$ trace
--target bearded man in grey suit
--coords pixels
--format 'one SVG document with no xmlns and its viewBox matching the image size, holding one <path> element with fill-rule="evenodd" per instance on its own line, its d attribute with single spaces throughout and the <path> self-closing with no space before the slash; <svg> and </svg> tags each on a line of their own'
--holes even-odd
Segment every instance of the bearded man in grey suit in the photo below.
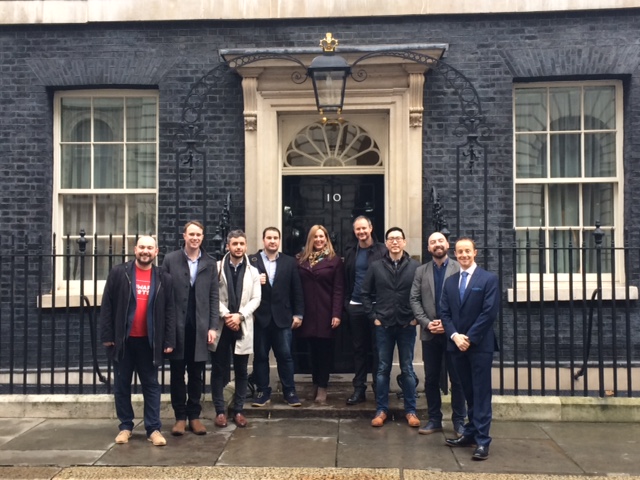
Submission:
<svg viewBox="0 0 640 480">
<path fill-rule="evenodd" d="M 464 394 L 460 381 L 451 361 L 451 353 L 447 352 L 447 341 L 444 328 L 440 319 L 440 300 L 445 279 L 460 271 L 459 263 L 448 257 L 449 244 L 445 236 L 439 232 L 435 232 L 428 238 L 428 248 L 433 260 L 421 266 L 416 271 L 410 295 L 411 308 L 420 326 L 423 359 L 425 372 L 425 391 L 428 409 L 428 422 L 418 430 L 420 434 L 430 434 L 443 431 L 441 404 L 441 375 L 443 360 L 451 382 L 451 402 L 453 431 L 459 436 L 463 434 L 466 409 Z"/>
</svg>

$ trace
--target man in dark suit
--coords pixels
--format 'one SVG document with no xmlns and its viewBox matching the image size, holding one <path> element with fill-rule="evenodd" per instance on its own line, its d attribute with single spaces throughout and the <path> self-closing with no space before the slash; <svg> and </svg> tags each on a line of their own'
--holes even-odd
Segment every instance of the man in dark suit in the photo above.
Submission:
<svg viewBox="0 0 640 480">
<path fill-rule="evenodd" d="M 262 407 L 268 404 L 271 398 L 269 353 L 272 348 L 276 359 L 278 372 L 283 391 L 284 401 L 293 407 L 300 407 L 301 403 L 296 393 L 294 378 L 294 367 L 292 355 L 292 330 L 299 327 L 303 320 L 304 305 L 301 282 L 295 260 L 291 257 L 279 252 L 281 236 L 279 228 L 267 227 L 263 232 L 263 249 L 250 257 L 251 265 L 259 270 L 262 289 L 262 296 L 260 306 L 255 312 L 253 374 L 256 385 L 257 393 L 252 406 Z"/>
<path fill-rule="evenodd" d="M 206 428 L 200 419 L 201 411 L 201 397 L 204 390 L 204 375 L 208 353 L 208 345 L 214 342 L 219 320 L 219 307 L 218 274 L 215 260 L 204 251 L 202 244 L 204 237 L 204 225 L 197 221 L 188 221 L 183 230 L 184 248 L 166 254 L 162 265 L 172 277 L 176 314 L 176 347 L 169 357 L 170 361 L 171 380 L 170 385 L 171 401 L 176 420 L 171 432 L 173 436 L 181 436 L 185 434 L 188 419 L 190 430 L 197 435 L 206 435 Z M 189 381 L 185 384 L 185 371 Z"/>
<path fill-rule="evenodd" d="M 425 373 L 425 391 L 428 409 L 428 420 L 425 426 L 419 429 L 419 433 L 425 435 L 443 431 L 442 423 L 441 374 L 444 363 L 451 383 L 451 402 L 453 431 L 459 436 L 463 434 L 466 409 L 463 389 L 451 360 L 451 352 L 446 351 L 448 342 L 441 319 L 440 301 L 445 280 L 460 271 L 458 262 L 448 257 L 449 244 L 445 236 L 439 232 L 435 232 L 428 239 L 428 248 L 433 260 L 417 268 L 410 293 L 410 304 L 416 319 L 420 325 L 422 345 L 422 355 Z M 448 383 L 446 377 L 442 380 L 446 387 Z"/>
<path fill-rule="evenodd" d="M 450 277 L 445 281 L 441 302 L 441 314 L 446 336 L 450 339 L 448 348 L 452 353 L 453 362 L 462 384 L 468 408 L 469 422 L 465 425 L 463 435 L 458 438 L 445 440 L 448 446 L 456 447 L 475 446 L 472 460 L 486 460 L 489 455 L 489 447 L 491 440 L 489 434 L 492 415 L 491 405 L 492 391 L 491 380 L 493 353 L 498 349 L 493 327 L 499 309 L 500 299 L 499 282 L 497 276 L 477 266 L 475 262 L 477 250 L 472 239 L 460 237 L 455 246 L 456 258 L 460 265 L 461 272 Z"/>
</svg>

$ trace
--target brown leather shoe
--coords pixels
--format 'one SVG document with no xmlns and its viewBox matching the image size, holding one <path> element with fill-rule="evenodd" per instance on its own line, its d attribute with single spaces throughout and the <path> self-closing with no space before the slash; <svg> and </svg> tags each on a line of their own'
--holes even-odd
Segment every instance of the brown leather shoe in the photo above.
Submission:
<svg viewBox="0 0 640 480">
<path fill-rule="evenodd" d="M 371 422 L 371 426 L 376 427 L 382 427 L 384 424 L 387 418 L 387 414 L 383 411 L 379 411 Z"/>
<path fill-rule="evenodd" d="M 204 435 L 207 433 L 206 428 L 203 424 L 200 419 L 190 419 L 189 422 L 189 427 L 192 432 L 197 435 Z"/>
<path fill-rule="evenodd" d="M 416 415 L 417 414 L 411 413 L 409 413 L 405 415 L 409 426 L 415 428 L 416 428 L 420 427 L 420 421 Z"/>
<path fill-rule="evenodd" d="M 217 427 L 223 428 L 227 426 L 227 418 L 225 414 L 221 413 L 216 416 L 216 417 L 214 422 Z"/>
<path fill-rule="evenodd" d="M 174 436 L 181 436 L 185 434 L 186 428 L 186 421 L 184 420 L 177 420 L 172 428 L 171 433 Z"/>
<path fill-rule="evenodd" d="M 238 427 L 242 428 L 246 427 L 248 423 L 246 418 L 243 414 L 239 412 L 235 414 L 233 418 L 234 422 Z"/>
</svg>

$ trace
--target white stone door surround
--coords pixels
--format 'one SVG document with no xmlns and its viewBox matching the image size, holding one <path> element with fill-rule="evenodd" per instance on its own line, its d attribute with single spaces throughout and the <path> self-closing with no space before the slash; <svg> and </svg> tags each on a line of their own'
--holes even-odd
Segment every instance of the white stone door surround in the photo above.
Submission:
<svg viewBox="0 0 640 480">
<path fill-rule="evenodd" d="M 422 204 L 423 174 L 422 127 L 423 95 L 426 66 L 400 58 L 379 56 L 361 63 L 360 67 L 366 70 L 367 78 L 362 82 L 348 81 L 342 117 L 346 119 L 370 115 L 385 119 L 388 126 L 387 151 L 385 160 L 385 229 L 391 226 L 401 226 L 407 235 L 407 251 L 419 259 L 422 249 Z M 245 125 L 245 226 L 250 252 L 260 248 L 262 229 L 269 225 L 282 226 L 282 192 L 283 159 L 288 142 L 281 133 L 281 118 L 301 117 L 301 129 L 314 118 L 323 118 L 317 113 L 311 81 L 296 85 L 291 78 L 294 72 L 304 73 L 300 66 L 283 59 L 270 59 L 251 63 L 235 70 L 242 76 Z M 416 51 L 440 59 L 448 47 L 443 44 L 351 48 L 337 51 L 351 64 L 367 52 L 384 49 Z M 306 49 L 286 49 L 287 55 L 294 55 L 307 65 L 322 51 Z M 262 50 L 221 50 L 222 57 L 227 61 L 245 55 L 268 51 Z M 319 174 L 321 171 L 305 170 L 305 174 Z"/>
</svg>

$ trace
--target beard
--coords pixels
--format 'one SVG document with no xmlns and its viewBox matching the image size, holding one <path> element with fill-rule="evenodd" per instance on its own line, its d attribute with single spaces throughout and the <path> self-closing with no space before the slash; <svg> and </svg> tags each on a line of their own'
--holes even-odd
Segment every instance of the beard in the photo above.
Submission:
<svg viewBox="0 0 640 480">
<path fill-rule="evenodd" d="M 438 249 L 431 252 L 432 257 L 437 258 L 435 259 L 440 259 L 444 258 L 447 254 L 446 250 L 443 247 L 442 249 Z"/>
<path fill-rule="evenodd" d="M 147 266 L 152 264 L 154 260 L 154 258 L 150 256 L 136 256 L 136 260 L 139 265 Z"/>
</svg>

